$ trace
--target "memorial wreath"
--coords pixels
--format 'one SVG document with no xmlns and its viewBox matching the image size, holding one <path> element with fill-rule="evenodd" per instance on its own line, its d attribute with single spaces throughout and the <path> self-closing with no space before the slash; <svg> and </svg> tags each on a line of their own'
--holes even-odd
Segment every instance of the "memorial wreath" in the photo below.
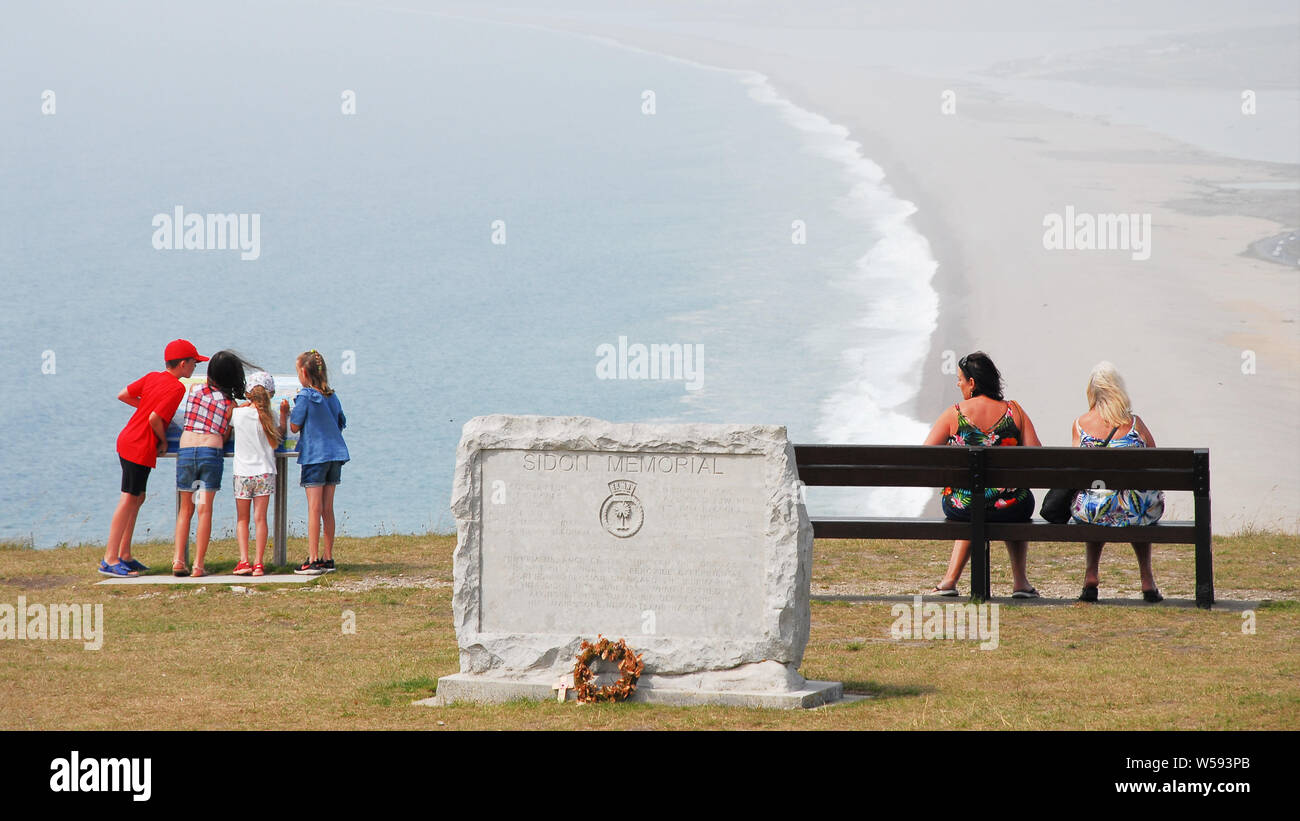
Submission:
<svg viewBox="0 0 1300 821">
<path fill-rule="evenodd" d="M 627 699 L 635 690 L 637 681 L 644 668 L 641 655 L 635 653 L 627 647 L 625 640 L 621 639 L 616 643 L 598 634 L 598 641 L 594 644 L 583 641 L 574 667 L 573 676 L 578 702 L 583 703 L 608 701 L 612 702 Z M 598 658 L 617 663 L 621 676 L 614 684 L 598 688 L 592 686 L 593 672 L 590 665 Z"/>
</svg>

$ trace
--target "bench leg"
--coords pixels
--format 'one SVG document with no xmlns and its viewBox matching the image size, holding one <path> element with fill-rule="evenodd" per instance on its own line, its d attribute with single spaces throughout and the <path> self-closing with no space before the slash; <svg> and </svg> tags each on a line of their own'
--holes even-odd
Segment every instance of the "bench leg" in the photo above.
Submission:
<svg viewBox="0 0 1300 821">
<path fill-rule="evenodd" d="M 971 482 L 971 599 L 977 601 L 985 601 L 990 598 L 990 550 L 985 528 L 986 514 L 984 486 L 985 466 L 985 449 L 981 447 L 972 447 L 969 454 L 969 467 Z"/>
<path fill-rule="evenodd" d="M 1212 543 L 1210 521 L 1209 500 L 1208 496 L 1195 496 L 1196 543 L 1195 548 L 1195 594 L 1197 607 L 1209 609 L 1215 601 L 1213 580 Z"/>
<path fill-rule="evenodd" d="M 991 597 L 991 579 L 990 570 L 991 558 L 990 541 L 980 539 L 971 543 L 971 600 L 986 601 Z"/>
</svg>

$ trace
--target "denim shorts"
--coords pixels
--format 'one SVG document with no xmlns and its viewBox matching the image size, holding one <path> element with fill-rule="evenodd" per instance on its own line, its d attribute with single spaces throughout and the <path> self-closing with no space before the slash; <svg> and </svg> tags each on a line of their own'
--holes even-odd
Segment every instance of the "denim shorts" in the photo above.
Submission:
<svg viewBox="0 0 1300 821">
<path fill-rule="evenodd" d="M 182 492 L 199 490 L 212 491 L 220 490 L 224 465 L 223 450 L 219 448 L 205 447 L 188 447 L 179 449 L 177 455 L 177 490 Z"/>
<path fill-rule="evenodd" d="M 300 485 L 305 488 L 318 487 L 325 485 L 338 485 L 341 481 L 341 472 L 344 461 L 331 461 L 300 466 Z"/>
</svg>

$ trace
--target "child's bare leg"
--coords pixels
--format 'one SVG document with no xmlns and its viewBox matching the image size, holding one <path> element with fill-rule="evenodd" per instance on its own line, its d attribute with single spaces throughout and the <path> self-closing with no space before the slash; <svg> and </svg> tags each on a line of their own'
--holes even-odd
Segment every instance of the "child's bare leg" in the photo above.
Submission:
<svg viewBox="0 0 1300 821">
<path fill-rule="evenodd" d="M 335 534 L 335 522 L 333 502 L 337 485 L 327 485 L 322 488 L 322 508 L 321 512 L 324 535 L 323 554 L 322 558 L 326 560 L 332 559 L 332 551 Z"/>
<path fill-rule="evenodd" d="M 190 526 L 194 511 L 194 494 L 189 491 L 178 491 L 178 509 L 175 533 L 174 568 L 184 564 L 185 545 L 188 541 Z"/>
<path fill-rule="evenodd" d="M 1085 542 L 1086 556 L 1085 587 L 1097 587 L 1099 583 L 1099 562 L 1105 543 L 1101 542 Z"/>
<path fill-rule="evenodd" d="M 307 528 L 309 557 L 309 561 L 317 561 L 319 557 L 319 546 L 322 509 L 323 487 L 307 487 L 306 490 L 308 510 L 307 515 Z"/>
<path fill-rule="evenodd" d="M 267 514 L 270 496 L 259 496 L 254 498 L 254 517 L 256 532 L 256 564 L 263 564 L 268 537 Z"/>
<path fill-rule="evenodd" d="M 146 494 L 142 493 L 134 497 L 134 502 L 129 511 L 129 517 L 119 549 L 119 561 L 129 561 L 132 557 L 132 548 L 133 534 L 139 511 L 145 500 Z"/>
<path fill-rule="evenodd" d="M 239 551 L 239 562 L 244 563 L 248 562 L 249 533 L 248 535 L 250 510 L 252 499 L 235 499 L 237 515 L 237 527 L 236 532 Z M 260 549 L 259 551 L 259 563 L 260 561 Z"/>
<path fill-rule="evenodd" d="M 128 561 L 132 558 L 132 546 L 133 534 L 139 511 L 145 499 L 145 493 L 132 497 L 132 503 L 128 511 L 128 518 L 118 550 L 119 560 L 123 562 Z"/>
<path fill-rule="evenodd" d="M 950 558 L 950 562 L 946 573 L 939 584 L 940 589 L 951 589 L 955 587 L 962 573 L 968 558 L 971 545 L 970 540 L 955 540 Z"/>
<path fill-rule="evenodd" d="M 200 497 L 198 515 L 198 522 L 196 530 L 196 554 L 194 567 L 203 567 L 204 559 L 208 546 L 211 533 L 213 506 L 215 491 L 204 490 L 199 492 Z"/>
<path fill-rule="evenodd" d="M 1156 591 L 1157 587 L 1154 581 L 1151 563 L 1151 554 L 1152 546 L 1150 542 L 1132 544 L 1139 566 L 1142 591 Z"/>
<path fill-rule="evenodd" d="M 122 493 L 113 515 L 110 526 L 110 535 L 105 549 L 104 562 L 110 565 L 118 563 L 122 554 L 123 545 L 126 544 L 126 555 L 130 556 L 129 549 L 131 536 L 140 504 L 143 500 L 143 493 L 139 497 L 140 503 L 133 494 Z"/>
</svg>

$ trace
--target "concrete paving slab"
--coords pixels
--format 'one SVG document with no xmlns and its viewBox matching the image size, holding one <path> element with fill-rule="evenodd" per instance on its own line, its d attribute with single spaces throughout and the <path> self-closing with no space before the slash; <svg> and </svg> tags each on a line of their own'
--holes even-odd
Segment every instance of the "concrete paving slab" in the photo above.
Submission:
<svg viewBox="0 0 1300 821">
<path fill-rule="evenodd" d="M 210 575 L 197 578 L 189 577 L 176 577 L 169 575 L 153 574 L 134 577 L 107 577 L 95 585 L 178 585 L 211 584 L 255 585 L 264 584 L 303 584 L 317 580 L 323 576 L 303 576 L 292 574 L 265 575 L 260 577 L 238 576 L 232 574 Z"/>
</svg>

